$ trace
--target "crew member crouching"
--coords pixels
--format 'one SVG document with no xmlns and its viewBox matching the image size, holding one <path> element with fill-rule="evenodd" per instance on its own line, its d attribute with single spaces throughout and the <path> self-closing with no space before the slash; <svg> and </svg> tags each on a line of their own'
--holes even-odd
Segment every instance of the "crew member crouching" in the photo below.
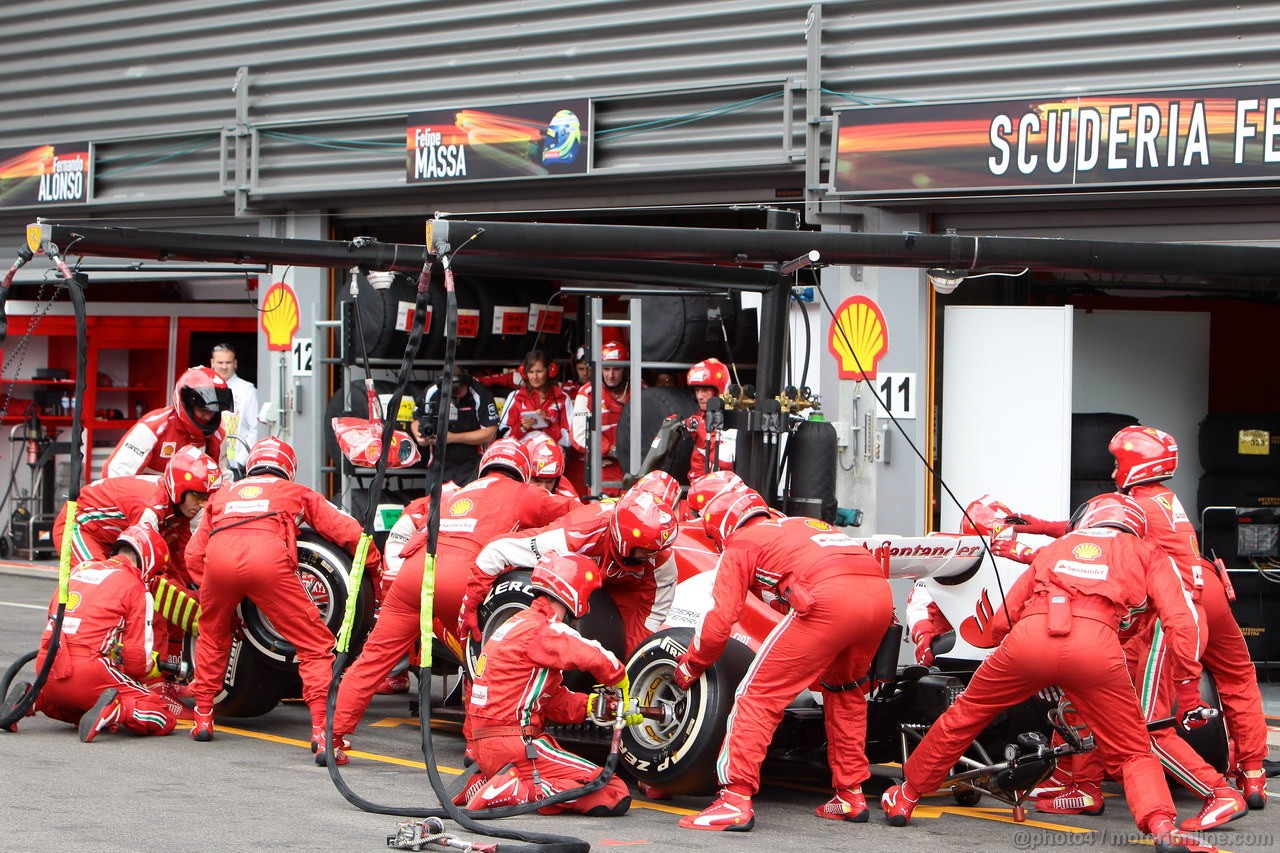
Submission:
<svg viewBox="0 0 1280 853">
<path fill-rule="evenodd" d="M 544 722 L 582 723 L 592 711 L 598 696 L 570 691 L 561 682 L 565 670 L 586 670 L 602 684 L 621 687 L 623 705 L 627 702 L 628 681 L 623 663 L 597 643 L 582 637 L 573 626 L 587 611 L 590 594 L 601 587 L 602 573 L 597 563 L 584 556 L 551 554 L 538 561 L 532 573 L 533 604 L 501 625 L 484 645 L 466 711 L 470 722 L 468 746 L 480 769 L 457 798 L 473 810 L 526 803 L 585 785 L 600 774 L 601 768 L 567 751 L 543 731 Z M 614 775 L 600 790 L 574 800 L 538 809 L 543 814 L 571 812 L 592 816 L 622 816 L 630 807 L 630 796 L 626 783 Z"/>
</svg>

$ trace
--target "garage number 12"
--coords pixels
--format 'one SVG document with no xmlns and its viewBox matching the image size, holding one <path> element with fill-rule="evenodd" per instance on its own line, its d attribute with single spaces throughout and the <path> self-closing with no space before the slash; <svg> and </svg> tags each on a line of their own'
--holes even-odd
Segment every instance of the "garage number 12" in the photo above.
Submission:
<svg viewBox="0 0 1280 853">
<path fill-rule="evenodd" d="M 877 403 L 877 417 L 887 418 L 891 415 L 899 419 L 916 419 L 916 373 L 881 373 L 875 384 L 878 398 Z"/>
</svg>

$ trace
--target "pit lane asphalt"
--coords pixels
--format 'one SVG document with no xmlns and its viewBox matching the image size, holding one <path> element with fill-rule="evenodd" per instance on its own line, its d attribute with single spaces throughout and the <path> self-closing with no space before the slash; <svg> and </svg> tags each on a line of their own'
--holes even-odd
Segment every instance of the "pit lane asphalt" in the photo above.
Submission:
<svg viewBox="0 0 1280 853">
<path fill-rule="evenodd" d="M 191 742 L 184 727 L 166 739 L 103 733 L 93 744 L 80 744 L 72 727 L 39 716 L 22 720 L 17 734 L 0 732 L 0 851 L 140 851 L 383 850 L 401 818 L 362 812 L 339 795 L 326 770 L 315 766 L 308 746 L 309 724 L 305 707 L 291 701 L 260 718 L 219 721 L 217 739 L 205 745 Z M 632 812 L 617 820 L 535 815 L 500 821 L 507 828 L 572 835 L 589 841 L 594 849 L 623 846 L 655 851 L 700 850 L 751 851 L 981 851 L 987 853 L 1057 848 L 1128 849 L 1139 840 L 1122 798 L 1113 787 L 1105 815 L 1095 818 L 1031 815 L 1026 823 L 1013 823 L 1008 807 L 987 797 L 975 808 L 959 808 L 948 793 L 926 799 L 907 828 L 889 828 L 874 804 L 869 824 L 852 824 L 816 819 L 811 810 L 831 794 L 825 787 L 769 780 L 756 800 L 756 827 L 749 833 L 706 833 L 678 829 L 677 819 L 706 805 L 710 798 L 683 797 L 656 803 L 634 793 Z M 409 716 L 407 696 L 377 696 L 354 738 L 355 753 L 342 776 L 359 795 L 378 804 L 416 808 L 437 806 L 423 767 L 417 720 Z M 52 570 L 0 565 L 0 668 L 36 646 L 55 579 Z M 1280 807 L 1273 805 L 1210 835 L 1226 851 L 1263 851 L 1280 847 Z M 433 725 L 437 763 L 447 783 L 455 783 L 461 771 L 462 738 L 451 725 Z M 1174 794 L 1182 818 L 1195 813 L 1200 803 L 1181 791 Z M 880 768 L 865 789 L 878 796 L 893 768 Z M 492 842 L 449 825 L 448 830 L 469 841 Z"/>
</svg>

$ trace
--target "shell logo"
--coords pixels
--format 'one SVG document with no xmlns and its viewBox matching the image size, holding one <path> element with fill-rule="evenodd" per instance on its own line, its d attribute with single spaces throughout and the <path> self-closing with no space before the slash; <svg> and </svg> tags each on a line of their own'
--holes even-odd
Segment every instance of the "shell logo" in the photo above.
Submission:
<svg viewBox="0 0 1280 853">
<path fill-rule="evenodd" d="M 847 299 L 841 304 L 829 329 L 828 340 L 828 349 L 836 359 L 839 378 L 857 380 L 877 378 L 877 364 L 889 350 L 889 339 L 887 327 L 882 311 L 874 301 L 864 296 L 855 296 Z"/>
<path fill-rule="evenodd" d="M 1098 558 L 1102 552 L 1101 548 L 1095 543 L 1083 543 L 1072 549 L 1072 553 L 1077 559 L 1088 560 L 1093 560 Z"/>
<path fill-rule="evenodd" d="M 483 675 L 487 664 L 487 655 L 481 654 L 476 660 L 474 665 L 476 678 Z"/>
<path fill-rule="evenodd" d="M 282 281 L 277 281 L 269 288 L 263 298 L 261 314 L 261 326 L 267 338 L 267 348 L 271 351 L 289 352 L 292 348 L 292 340 L 300 325 L 300 314 L 297 296 L 290 286 Z"/>
<path fill-rule="evenodd" d="M 450 504 L 449 511 L 452 516 L 459 516 L 467 514 L 472 510 L 474 505 L 472 500 L 468 498 L 462 498 Z"/>
<path fill-rule="evenodd" d="M 631 535 L 633 539 L 639 539 L 641 535 L 641 532 L 639 528 L 632 528 Z"/>
<path fill-rule="evenodd" d="M 263 493 L 263 488 L 256 486 L 246 486 L 237 490 L 237 495 L 242 498 L 255 498 Z"/>
<path fill-rule="evenodd" d="M 82 601 L 82 595 L 78 592 L 71 592 L 68 596 L 65 609 L 67 612 L 74 611 Z"/>
<path fill-rule="evenodd" d="M 595 577 L 594 572 L 589 570 L 585 573 L 585 577 L 584 579 L 588 582 L 592 582 Z"/>
<path fill-rule="evenodd" d="M 827 531 L 832 529 L 830 525 L 820 520 L 810 519 L 806 519 L 805 524 L 814 529 L 823 531 Z"/>
</svg>

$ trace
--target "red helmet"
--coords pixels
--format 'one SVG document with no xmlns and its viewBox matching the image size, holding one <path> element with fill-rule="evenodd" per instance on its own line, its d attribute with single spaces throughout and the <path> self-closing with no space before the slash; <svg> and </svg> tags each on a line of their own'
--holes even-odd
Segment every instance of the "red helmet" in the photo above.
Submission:
<svg viewBox="0 0 1280 853">
<path fill-rule="evenodd" d="M 505 438 L 494 442 L 489 446 L 481 457 L 478 474 L 482 476 L 493 470 L 506 470 L 515 474 L 518 480 L 526 483 L 531 479 L 533 471 L 533 463 L 524 445 L 515 439 Z"/>
<path fill-rule="evenodd" d="M 1072 525 L 1072 531 L 1094 527 L 1111 527 L 1123 530 L 1139 537 L 1145 537 L 1147 528 L 1145 513 L 1134 498 L 1119 492 L 1096 495 L 1083 505 Z"/>
<path fill-rule="evenodd" d="M 667 472 L 660 470 L 654 470 L 645 474 L 631 486 L 631 491 L 648 492 L 671 508 L 677 507 L 679 501 L 681 488 L 679 482 Z"/>
<path fill-rule="evenodd" d="M 544 433 L 539 432 L 531 435 L 525 439 L 523 443 L 531 464 L 531 478 L 542 479 L 558 478 L 564 474 L 565 468 L 565 459 L 563 451 L 557 443 Z"/>
<path fill-rule="evenodd" d="M 731 471 L 721 471 L 711 473 L 696 479 L 691 483 L 686 500 L 687 519 L 699 519 L 704 509 L 712 498 L 727 490 L 744 490 L 748 488 L 740 476 Z"/>
<path fill-rule="evenodd" d="M 222 413 L 233 410 L 234 405 L 231 391 L 224 380 L 210 367 L 202 366 L 188 369 L 179 377 L 174 389 L 173 406 L 180 420 L 192 434 L 213 435 L 219 427 Z"/>
<path fill-rule="evenodd" d="M 285 479 L 291 480 L 295 478 L 297 467 L 296 453 L 290 445 L 278 438 L 269 436 L 255 443 L 246 460 L 246 473 L 252 475 L 258 472 L 272 472 Z"/>
<path fill-rule="evenodd" d="M 614 554 L 620 561 L 629 565 L 636 565 L 643 561 L 631 557 L 635 549 L 658 552 L 667 549 L 674 540 L 678 528 L 674 510 L 649 492 L 630 490 L 615 504 L 609 524 L 609 530 Z"/>
<path fill-rule="evenodd" d="M 531 583 L 534 590 L 545 593 L 565 605 L 574 618 L 580 618 L 588 611 L 590 595 L 602 586 L 603 572 L 594 561 L 580 554 L 561 555 L 555 552 L 548 552 L 535 565 L 532 572 Z"/>
<path fill-rule="evenodd" d="M 629 350 L 626 344 L 620 341 L 610 341 L 602 344 L 600 362 L 625 361 L 629 360 Z"/>
<path fill-rule="evenodd" d="M 960 532 L 964 534 L 979 534 L 990 537 L 999 533 L 1006 525 L 1005 518 L 1013 513 L 1008 506 L 986 494 L 973 501 L 966 507 L 961 521 Z"/>
<path fill-rule="evenodd" d="M 726 490 L 710 500 L 704 509 L 702 515 L 703 528 L 707 536 L 720 550 L 724 549 L 725 540 L 748 520 L 755 517 L 768 517 L 771 511 L 762 496 L 754 490 Z"/>
<path fill-rule="evenodd" d="M 1139 483 L 1162 480 L 1171 477 L 1177 468 L 1178 450 L 1176 442 L 1172 436 L 1158 429 L 1134 425 L 1122 428 L 1110 441 L 1108 448 L 1116 461 L 1115 483 L 1119 489 L 1126 489 Z"/>
<path fill-rule="evenodd" d="M 149 589 L 154 580 L 165 575 L 168 569 L 169 557 L 169 547 L 159 531 L 147 524 L 136 524 L 127 528 L 121 533 L 112 549 L 112 554 L 117 553 L 121 547 L 127 546 L 134 551 L 138 559 L 138 569 L 142 580 Z"/>
<path fill-rule="evenodd" d="M 719 359 L 709 358 L 694 364 L 687 373 L 686 384 L 690 387 L 708 386 L 714 388 L 717 395 L 724 395 L 728 386 L 730 377 L 729 370 Z"/>
<path fill-rule="evenodd" d="M 170 460 L 160 478 L 170 502 L 176 505 L 181 504 L 188 493 L 207 495 L 216 490 L 221 484 L 221 472 L 216 462 L 197 447 L 189 445 L 180 449 Z"/>
</svg>

